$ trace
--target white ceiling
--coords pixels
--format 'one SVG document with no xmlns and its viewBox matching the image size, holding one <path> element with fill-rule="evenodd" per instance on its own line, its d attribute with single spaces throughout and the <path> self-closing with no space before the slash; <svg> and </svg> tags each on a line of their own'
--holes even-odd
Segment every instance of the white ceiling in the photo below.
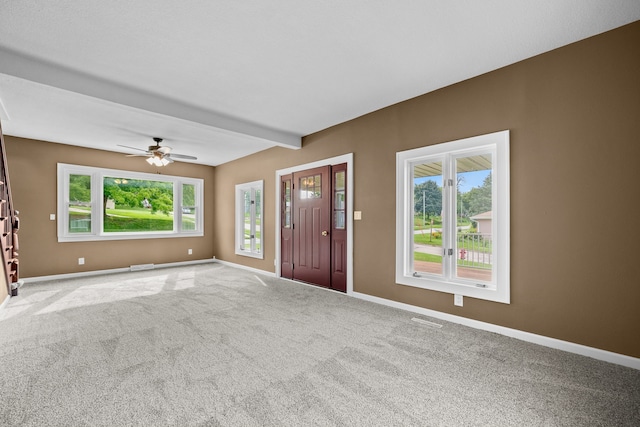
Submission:
<svg viewBox="0 0 640 427">
<path fill-rule="evenodd" d="M 115 151 L 134 152 L 116 146 L 120 144 L 146 148 L 155 136 L 163 137 L 176 153 L 198 156 L 197 163 L 217 165 L 276 145 L 298 149 L 301 137 L 384 107 L 484 73 L 640 19 L 640 0 L 488 0 L 482 1 L 390 0 L 191 0 L 187 3 L 168 0 L 64 0 L 35 2 L 0 0 L 0 116 L 5 134 Z"/>
</svg>

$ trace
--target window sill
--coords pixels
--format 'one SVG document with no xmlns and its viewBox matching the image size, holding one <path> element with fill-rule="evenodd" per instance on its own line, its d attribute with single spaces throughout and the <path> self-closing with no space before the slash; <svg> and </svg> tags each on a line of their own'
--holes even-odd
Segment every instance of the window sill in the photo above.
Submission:
<svg viewBox="0 0 640 427">
<path fill-rule="evenodd" d="M 86 234 L 71 236 L 58 236 L 58 242 L 74 242 L 97 241 L 129 240 L 157 239 L 164 238 L 198 237 L 204 237 L 204 232 L 195 232 L 191 233 L 187 232 L 171 232 L 139 233 L 131 232 L 129 233 L 120 233 L 97 235 L 92 235 Z"/>
<path fill-rule="evenodd" d="M 499 293 L 496 286 L 486 285 L 485 284 L 479 285 L 471 282 L 469 283 L 451 282 L 444 280 L 438 280 L 434 278 L 424 276 L 422 277 L 402 276 L 396 276 L 396 284 L 446 293 L 453 295 L 460 295 L 468 297 L 509 304 L 510 300 L 508 293 Z"/>
<path fill-rule="evenodd" d="M 236 249 L 235 254 L 238 255 L 259 259 L 264 259 L 264 254 L 262 253 L 254 253 L 245 251 L 237 250 Z"/>
</svg>

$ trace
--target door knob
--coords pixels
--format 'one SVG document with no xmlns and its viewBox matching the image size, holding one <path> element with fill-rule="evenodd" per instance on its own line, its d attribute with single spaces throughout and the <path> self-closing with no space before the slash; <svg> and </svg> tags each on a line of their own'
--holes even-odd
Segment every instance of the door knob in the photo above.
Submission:
<svg viewBox="0 0 640 427">
<path fill-rule="evenodd" d="M 326 236 L 328 235 L 328 231 L 325 230 L 321 232 L 322 236 Z"/>
</svg>

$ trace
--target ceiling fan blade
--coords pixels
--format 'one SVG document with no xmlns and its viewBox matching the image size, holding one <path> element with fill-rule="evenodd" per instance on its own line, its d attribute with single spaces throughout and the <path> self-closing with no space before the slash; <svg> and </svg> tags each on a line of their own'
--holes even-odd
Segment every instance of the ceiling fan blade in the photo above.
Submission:
<svg viewBox="0 0 640 427">
<path fill-rule="evenodd" d="M 135 150 L 147 152 L 147 150 L 142 149 L 134 147 L 118 144 L 116 144 L 120 147 L 127 148 Z"/>
<path fill-rule="evenodd" d="M 193 156 L 185 155 L 174 153 L 170 153 L 170 156 L 175 158 L 178 159 L 182 159 L 197 160 L 197 157 Z"/>
<path fill-rule="evenodd" d="M 129 154 L 125 155 L 125 157 L 147 157 L 150 155 L 148 154 Z"/>
</svg>

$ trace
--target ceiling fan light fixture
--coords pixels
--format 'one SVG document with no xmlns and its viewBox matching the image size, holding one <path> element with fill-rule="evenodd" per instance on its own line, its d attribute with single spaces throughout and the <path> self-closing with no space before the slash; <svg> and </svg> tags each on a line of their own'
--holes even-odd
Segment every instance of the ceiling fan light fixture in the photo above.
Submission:
<svg viewBox="0 0 640 427">
<path fill-rule="evenodd" d="M 145 160 L 149 165 L 153 165 L 159 167 L 166 166 L 174 162 L 172 155 L 180 159 L 197 160 L 197 157 L 187 155 L 172 153 L 171 147 L 161 146 L 159 145 L 163 140 L 162 138 L 154 137 L 153 139 L 156 145 L 149 146 L 147 150 L 123 145 L 118 145 L 125 148 L 137 150 L 145 152 L 147 157 Z M 129 156 L 137 156 L 135 155 L 126 155 Z M 126 181 L 122 182 L 126 184 Z"/>
<path fill-rule="evenodd" d="M 155 155 L 150 157 L 149 156 L 146 160 L 150 165 L 154 165 L 158 167 L 164 166 L 168 164 L 169 163 L 171 163 L 163 157 Z"/>
</svg>

